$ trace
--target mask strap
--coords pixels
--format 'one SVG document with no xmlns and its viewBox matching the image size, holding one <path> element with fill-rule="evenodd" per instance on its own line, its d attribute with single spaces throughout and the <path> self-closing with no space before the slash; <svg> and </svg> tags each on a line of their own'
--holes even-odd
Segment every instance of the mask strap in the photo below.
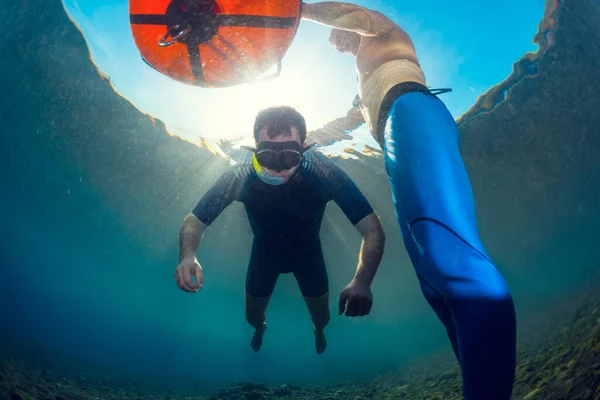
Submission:
<svg viewBox="0 0 600 400">
<path fill-rule="evenodd" d="M 313 143 L 307 146 L 303 149 L 301 150 L 301 154 L 305 153 L 306 152 L 317 145 L 317 143 Z"/>
<path fill-rule="evenodd" d="M 305 149 L 301 149 L 300 153 L 302 154 L 306 152 L 317 145 L 317 143 L 313 143 L 303 148 Z M 257 149 L 249 146 L 245 146 L 243 145 L 239 147 L 246 150 L 247 150 L 251 152 L 256 153 Z"/>
</svg>

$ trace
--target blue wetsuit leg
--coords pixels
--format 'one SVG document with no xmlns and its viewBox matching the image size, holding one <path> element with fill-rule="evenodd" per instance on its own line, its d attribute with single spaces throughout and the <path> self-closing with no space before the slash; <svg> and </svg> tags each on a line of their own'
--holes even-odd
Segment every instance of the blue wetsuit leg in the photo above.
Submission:
<svg viewBox="0 0 600 400">
<path fill-rule="evenodd" d="M 505 281 L 488 256 L 479 238 L 476 225 L 474 202 L 471 185 L 459 149 L 459 136 L 456 124 L 443 102 L 433 95 L 414 91 L 399 96 L 391 107 L 385 129 L 384 148 L 386 168 L 390 181 L 395 209 L 405 245 L 420 281 L 424 296 L 445 327 L 461 368 L 463 379 L 463 395 L 466 400 L 510 400 L 514 381 L 516 342 L 516 322 L 513 302 Z"/>
</svg>

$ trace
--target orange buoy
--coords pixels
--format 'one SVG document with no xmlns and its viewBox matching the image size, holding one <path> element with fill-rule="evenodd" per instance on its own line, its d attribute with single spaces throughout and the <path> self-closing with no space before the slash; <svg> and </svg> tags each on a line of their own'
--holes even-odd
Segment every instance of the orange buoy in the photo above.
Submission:
<svg viewBox="0 0 600 400">
<path fill-rule="evenodd" d="M 300 19 L 301 0 L 129 0 L 130 24 L 135 43 L 145 62 L 160 72 L 176 80 L 187 84 L 205 87 L 225 87 L 260 79 L 273 66 L 278 65 L 278 73 L 281 67 L 281 60 L 291 44 L 296 32 Z"/>
</svg>

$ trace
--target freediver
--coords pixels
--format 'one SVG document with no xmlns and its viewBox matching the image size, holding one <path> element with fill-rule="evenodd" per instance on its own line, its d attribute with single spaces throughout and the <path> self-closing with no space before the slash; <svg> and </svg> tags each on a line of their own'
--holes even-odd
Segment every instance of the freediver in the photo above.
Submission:
<svg viewBox="0 0 600 400">
<path fill-rule="evenodd" d="M 196 257 L 203 233 L 228 205 L 235 201 L 243 202 L 254 237 L 246 278 L 245 291 L 245 312 L 248 323 L 255 328 L 250 347 L 259 352 L 266 327 L 265 312 L 280 273 L 294 273 L 312 320 L 317 354 L 323 353 L 327 344 L 323 331 L 330 319 L 328 277 L 322 251 L 319 233 L 326 206 L 330 200 L 335 201 L 362 236 L 358 265 L 354 277 L 341 293 L 339 299 L 339 313 L 351 317 L 364 316 L 370 313 L 372 305 L 371 285 L 384 251 L 385 236 L 378 217 L 367 200 L 347 174 L 324 157 L 313 151 L 309 151 L 306 142 L 306 125 L 304 117 L 291 107 L 280 106 L 265 109 L 258 113 L 253 127 L 256 147 L 251 161 L 236 165 L 222 175 L 204 195 L 190 214 L 185 217 L 180 233 L 180 261 L 175 272 L 176 285 L 183 291 L 194 293 L 203 287 L 203 270 Z"/>
<path fill-rule="evenodd" d="M 404 242 L 419 280 L 424 296 L 444 326 L 462 372 L 464 398 L 468 400 L 510 400 L 514 381 L 516 354 L 516 321 L 513 301 L 504 279 L 486 252 L 477 231 L 474 201 L 471 185 L 459 148 L 459 132 L 454 119 L 442 101 L 428 89 L 412 40 L 406 32 L 382 13 L 352 4 L 335 2 L 302 3 L 302 18 L 331 27 L 330 42 L 336 50 L 356 57 L 359 107 L 372 135 L 382 148 L 397 218 Z"/>
</svg>

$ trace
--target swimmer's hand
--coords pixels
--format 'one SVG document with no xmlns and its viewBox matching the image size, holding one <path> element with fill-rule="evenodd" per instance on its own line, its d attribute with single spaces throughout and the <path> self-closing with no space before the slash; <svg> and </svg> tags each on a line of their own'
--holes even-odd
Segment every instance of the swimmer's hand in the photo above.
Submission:
<svg viewBox="0 0 600 400">
<path fill-rule="evenodd" d="M 183 259 L 177 267 L 175 271 L 175 279 L 178 287 L 185 292 L 194 293 L 203 288 L 203 269 L 195 258 L 189 258 L 187 259 Z M 195 277 L 195 284 L 192 280 L 192 277 Z"/>
<path fill-rule="evenodd" d="M 369 314 L 372 306 L 372 293 L 369 285 L 359 280 L 353 279 L 343 290 L 340 295 L 339 304 L 339 315 L 343 314 L 345 309 L 345 315 L 350 317 L 363 316 Z"/>
</svg>

